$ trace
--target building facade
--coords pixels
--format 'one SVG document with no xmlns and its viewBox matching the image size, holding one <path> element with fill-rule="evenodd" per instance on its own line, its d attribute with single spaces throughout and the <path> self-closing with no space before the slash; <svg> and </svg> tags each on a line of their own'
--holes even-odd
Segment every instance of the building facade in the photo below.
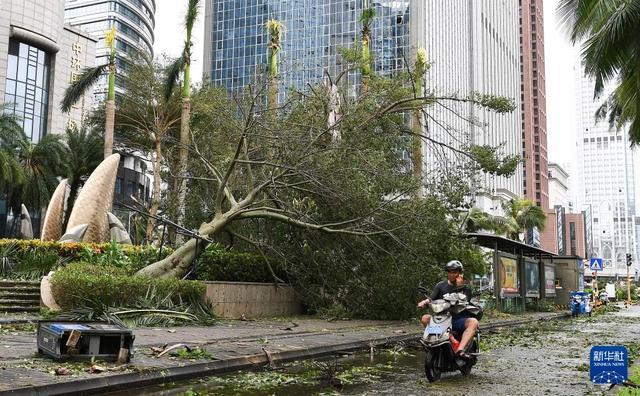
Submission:
<svg viewBox="0 0 640 396">
<path fill-rule="evenodd" d="M 0 4 L 0 96 L 5 106 L 4 111 L 18 116 L 26 134 L 34 143 L 47 133 L 63 133 L 68 126 L 79 125 L 85 112 L 91 105 L 91 99 L 89 95 L 67 114 L 63 114 L 60 109 L 60 102 L 65 90 L 78 74 L 82 67 L 94 65 L 96 40 L 74 28 L 64 25 L 64 0 L 46 1 L 3 0 Z"/>
<path fill-rule="evenodd" d="M 417 47 L 426 48 L 432 66 L 425 79 L 427 87 L 438 94 L 464 96 L 476 91 L 512 97 L 517 107 L 521 107 L 521 78 L 519 68 L 519 5 L 515 2 L 498 2 L 491 0 L 433 0 L 426 2 L 403 0 L 370 0 L 369 4 L 377 10 L 372 29 L 372 49 L 375 72 L 383 74 L 403 69 L 413 59 Z M 264 27 L 268 19 L 279 19 L 285 26 L 280 63 L 280 95 L 285 95 L 289 87 L 304 89 L 306 85 L 321 82 L 325 73 L 335 76 L 345 68 L 338 49 L 352 47 L 360 38 L 360 24 L 358 20 L 366 4 L 363 0 L 216 0 L 205 2 L 205 78 L 230 90 L 241 89 L 256 79 L 267 63 L 267 34 Z M 477 144 L 502 145 L 503 154 L 522 154 L 522 113 L 499 115 L 465 105 L 452 104 L 452 108 L 457 114 L 441 109 L 433 109 L 438 122 L 428 122 L 429 133 L 454 146 L 471 143 Z M 482 188 L 475 191 L 476 206 L 493 213 L 501 209 L 500 201 L 523 195 L 522 167 L 510 178 L 480 175 Z M 425 169 L 447 164 L 438 163 L 431 149 L 424 146 Z M 346 76 L 348 89 L 354 92 L 359 80 L 359 72 L 352 72 Z M 452 128 L 461 137 L 459 141 L 449 141 Z M 477 119 L 472 125 L 464 119 Z"/>
<path fill-rule="evenodd" d="M 590 257 L 588 242 L 588 234 L 587 230 L 589 226 L 587 219 L 586 213 L 568 213 L 562 205 L 557 205 L 553 208 L 545 210 L 547 215 L 545 229 L 540 236 L 540 247 L 543 249 L 561 256 L 577 256 L 584 259 Z"/>
<path fill-rule="evenodd" d="M 522 152 L 524 163 L 523 175 L 524 179 L 524 196 L 534 202 L 543 209 L 549 207 L 549 191 L 547 145 L 546 89 L 544 45 L 543 0 L 519 0 L 521 21 L 520 32 L 520 68 L 522 80 L 521 87 L 522 139 Z"/>
<path fill-rule="evenodd" d="M 570 212 L 574 212 L 574 206 L 570 189 L 569 174 L 563 167 L 558 164 L 549 162 L 548 166 L 549 194 L 549 208 L 553 208 L 558 205 L 565 207 Z"/>
<path fill-rule="evenodd" d="M 80 125 L 85 114 L 91 106 L 91 95 L 87 95 L 68 113 L 63 113 L 60 109 L 60 102 L 66 89 L 84 66 L 94 66 L 96 43 L 95 39 L 69 26 L 64 24 L 64 0 L 41 1 L 31 0 L 2 0 L 0 4 L 0 101 L 4 107 L 2 111 L 16 116 L 26 135 L 35 144 L 46 134 L 63 134 L 67 128 Z M 3 197 L 0 200 L 0 235 L 16 235 L 18 216 L 12 216 Z M 35 235 L 39 235 L 42 208 L 27 208 L 30 211 Z"/>
<path fill-rule="evenodd" d="M 109 50 L 105 45 L 105 35 L 114 26 L 117 32 L 115 41 L 116 53 L 116 65 L 121 71 L 126 68 L 126 56 L 134 51 L 139 50 L 145 51 L 153 55 L 155 16 L 156 5 L 154 0 L 66 0 L 64 8 L 64 18 L 66 23 L 90 35 L 98 40 L 96 52 L 96 64 L 99 65 L 108 63 Z M 94 91 L 95 96 L 103 98 L 107 90 L 106 76 L 99 82 Z M 116 79 L 117 90 L 122 93 L 122 89 L 118 84 L 118 79 Z"/>
<path fill-rule="evenodd" d="M 637 176 L 636 172 L 637 154 L 629 145 L 627 129 L 610 128 L 608 121 L 595 119 L 595 114 L 600 105 L 599 101 L 593 101 L 594 81 L 578 71 L 577 111 L 577 157 L 582 162 L 578 167 L 576 200 L 578 208 L 584 208 L 590 211 L 593 226 L 592 239 L 593 256 L 603 258 L 605 268 L 602 275 L 626 275 L 626 253 L 632 253 L 634 261 L 634 268 L 638 268 L 639 227 L 640 221 L 637 215 L 636 200 Z M 610 86 L 605 88 L 603 99 L 613 90 Z M 580 64 L 575 70 L 583 70 Z"/>
</svg>

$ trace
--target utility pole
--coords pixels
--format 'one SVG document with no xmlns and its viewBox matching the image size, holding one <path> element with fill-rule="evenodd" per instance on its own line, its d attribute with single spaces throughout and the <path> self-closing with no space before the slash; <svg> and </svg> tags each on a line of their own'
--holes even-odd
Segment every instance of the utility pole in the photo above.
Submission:
<svg viewBox="0 0 640 396">
<path fill-rule="evenodd" d="M 627 304 L 631 305 L 631 295 L 630 291 L 631 289 L 630 272 L 630 268 L 632 264 L 633 258 L 632 260 L 632 256 L 629 252 L 626 255 L 627 276 Z"/>
</svg>

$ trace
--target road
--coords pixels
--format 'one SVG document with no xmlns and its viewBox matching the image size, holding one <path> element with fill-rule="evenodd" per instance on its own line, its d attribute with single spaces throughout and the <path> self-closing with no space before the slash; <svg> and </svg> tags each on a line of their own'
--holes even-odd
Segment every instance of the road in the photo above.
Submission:
<svg viewBox="0 0 640 396">
<path fill-rule="evenodd" d="M 337 377 L 341 387 L 334 389 L 330 386 L 318 384 L 318 379 L 327 368 L 319 370 L 317 365 L 306 363 L 276 372 L 242 373 L 179 384 L 173 389 L 163 388 L 161 394 L 179 394 L 187 390 L 208 394 L 229 395 L 278 395 L 311 394 L 374 395 L 384 394 L 397 395 L 559 395 L 616 394 L 617 388 L 607 392 L 589 382 L 589 353 L 591 346 L 618 344 L 640 346 L 640 306 L 634 306 L 620 311 L 592 317 L 584 317 L 521 326 L 502 330 L 498 333 L 484 334 L 481 342 L 483 354 L 469 376 L 463 377 L 459 373 L 444 374 L 439 382 L 430 383 L 425 380 L 423 369 L 423 353 L 380 353 L 372 359 L 367 355 L 362 354 L 337 360 Z M 159 394 L 157 389 L 148 389 L 149 394 Z"/>
</svg>

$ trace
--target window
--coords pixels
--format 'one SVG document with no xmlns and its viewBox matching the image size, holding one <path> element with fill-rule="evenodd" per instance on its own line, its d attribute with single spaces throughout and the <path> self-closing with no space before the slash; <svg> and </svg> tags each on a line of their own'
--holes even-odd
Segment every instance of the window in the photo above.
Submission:
<svg viewBox="0 0 640 396">
<path fill-rule="evenodd" d="M 10 39 L 7 66 L 6 90 L 4 99 L 7 113 L 16 115 L 20 119 L 21 125 L 26 135 L 33 143 L 37 143 L 46 132 L 48 117 L 48 110 L 50 57 L 46 52 L 26 43 Z"/>
</svg>

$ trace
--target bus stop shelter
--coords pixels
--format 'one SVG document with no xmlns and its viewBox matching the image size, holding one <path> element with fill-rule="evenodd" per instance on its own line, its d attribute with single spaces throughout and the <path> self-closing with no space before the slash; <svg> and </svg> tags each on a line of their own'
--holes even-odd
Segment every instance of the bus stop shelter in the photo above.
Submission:
<svg viewBox="0 0 640 396">
<path fill-rule="evenodd" d="M 494 294 L 496 301 L 496 308 L 503 311 L 521 311 L 526 309 L 527 302 L 537 303 L 543 299 L 552 304 L 567 304 L 567 301 L 557 302 L 564 297 L 564 293 L 557 295 L 556 285 L 566 285 L 570 287 L 578 283 L 577 274 L 579 270 L 577 266 L 578 257 L 574 261 L 537 247 L 496 235 L 483 233 L 468 233 L 467 237 L 474 240 L 476 245 L 493 250 L 493 267 Z M 560 259 L 561 268 L 556 268 L 555 259 Z M 575 263 L 575 271 L 572 270 Z M 566 291 L 568 296 L 569 287 Z"/>
</svg>

